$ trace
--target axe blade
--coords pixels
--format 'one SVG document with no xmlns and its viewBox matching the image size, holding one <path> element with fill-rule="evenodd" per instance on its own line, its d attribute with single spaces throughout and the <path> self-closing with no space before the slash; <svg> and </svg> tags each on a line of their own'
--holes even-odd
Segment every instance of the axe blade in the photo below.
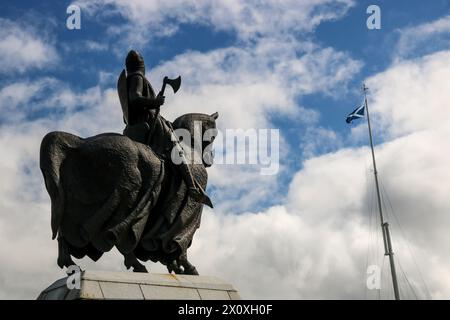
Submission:
<svg viewBox="0 0 450 320">
<path fill-rule="evenodd" d="M 165 78 L 165 83 L 171 86 L 175 94 L 178 91 L 181 85 L 181 76 L 176 77 L 178 78 L 173 79 Z"/>
</svg>

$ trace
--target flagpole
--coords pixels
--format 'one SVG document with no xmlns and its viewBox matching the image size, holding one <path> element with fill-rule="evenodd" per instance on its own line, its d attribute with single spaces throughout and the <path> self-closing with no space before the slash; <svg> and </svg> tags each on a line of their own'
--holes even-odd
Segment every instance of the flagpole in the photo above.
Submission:
<svg viewBox="0 0 450 320">
<path fill-rule="evenodd" d="M 390 265 L 395 299 L 400 300 L 396 271 L 392 246 L 388 222 L 384 221 L 383 213 L 382 208 L 381 197 L 379 188 L 378 175 L 376 164 L 373 142 L 369 111 L 368 107 L 367 96 L 367 92 L 368 88 L 363 83 L 363 88 L 365 100 L 365 106 L 367 114 L 367 118 L 369 134 L 372 156 L 377 197 L 379 211 L 385 251 L 385 255 L 389 256 Z"/>
</svg>

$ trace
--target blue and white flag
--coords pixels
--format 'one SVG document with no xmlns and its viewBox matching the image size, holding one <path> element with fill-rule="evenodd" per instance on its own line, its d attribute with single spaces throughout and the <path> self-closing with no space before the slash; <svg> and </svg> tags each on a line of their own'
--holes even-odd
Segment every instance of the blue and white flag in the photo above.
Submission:
<svg viewBox="0 0 450 320">
<path fill-rule="evenodd" d="M 346 121 L 347 123 L 351 123 L 352 121 L 356 119 L 363 118 L 365 113 L 365 105 L 362 105 L 356 109 L 347 116 Z"/>
</svg>

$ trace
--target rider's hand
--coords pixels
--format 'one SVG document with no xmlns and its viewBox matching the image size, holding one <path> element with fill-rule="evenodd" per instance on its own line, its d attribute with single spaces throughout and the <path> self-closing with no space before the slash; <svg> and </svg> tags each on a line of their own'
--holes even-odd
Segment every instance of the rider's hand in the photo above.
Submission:
<svg viewBox="0 0 450 320">
<path fill-rule="evenodd" d="M 165 96 L 158 94 L 156 98 L 157 104 L 160 105 L 160 106 L 164 104 L 165 100 Z"/>
</svg>

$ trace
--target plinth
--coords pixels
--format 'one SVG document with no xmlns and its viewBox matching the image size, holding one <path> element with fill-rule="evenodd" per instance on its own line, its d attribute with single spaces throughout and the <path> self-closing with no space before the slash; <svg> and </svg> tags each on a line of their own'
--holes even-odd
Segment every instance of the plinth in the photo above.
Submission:
<svg viewBox="0 0 450 320">
<path fill-rule="evenodd" d="M 57 280 L 39 295 L 38 300 L 102 300 L 106 299 L 165 300 L 181 299 L 198 300 L 239 300 L 240 297 L 236 289 L 230 284 L 216 277 L 208 276 L 199 276 L 143 273 L 123 272 L 93 271 L 83 271 L 68 279 L 68 277 Z"/>
</svg>

